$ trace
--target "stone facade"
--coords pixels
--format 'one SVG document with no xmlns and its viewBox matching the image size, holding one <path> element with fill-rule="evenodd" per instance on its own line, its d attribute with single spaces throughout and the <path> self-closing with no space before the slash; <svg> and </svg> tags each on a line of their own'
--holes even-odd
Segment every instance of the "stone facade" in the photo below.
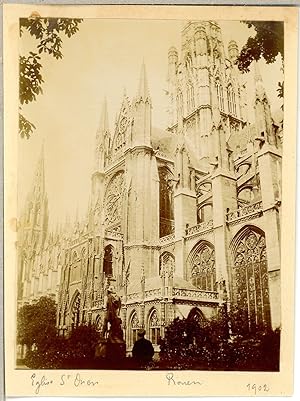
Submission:
<svg viewBox="0 0 300 401">
<path fill-rule="evenodd" d="M 250 124 L 247 115 L 247 96 L 235 63 L 239 51 L 236 43 L 232 40 L 225 52 L 220 28 L 216 22 L 187 22 L 182 32 L 182 45 L 180 53 L 173 46 L 168 52 L 169 125 L 165 131 L 153 127 L 151 120 L 152 103 L 144 63 L 142 67 L 136 98 L 130 100 L 125 93 L 114 130 L 110 131 L 107 107 L 105 101 L 96 137 L 94 173 L 91 178 L 91 198 L 85 221 L 71 226 L 68 222 L 53 235 L 47 232 L 48 213 L 44 179 L 43 156 L 40 161 L 35 185 L 27 203 L 20 225 L 18 246 L 19 256 L 19 303 L 31 302 L 42 294 L 54 294 L 58 303 L 57 324 L 60 333 L 65 333 L 81 322 L 95 322 L 101 330 L 105 310 L 105 295 L 108 285 L 113 284 L 122 298 L 121 314 L 127 346 L 129 351 L 137 335 L 137 330 L 142 327 L 146 329 L 146 335 L 155 345 L 164 333 L 165 328 L 175 317 L 192 316 L 203 321 L 215 315 L 220 305 L 227 303 L 229 308 L 236 306 L 247 313 L 249 328 L 257 324 L 269 325 L 274 328 L 280 327 L 280 243 L 282 127 L 275 124 L 259 71 L 255 72 L 255 93 L 248 95 L 254 98 L 255 124 Z"/>
</svg>

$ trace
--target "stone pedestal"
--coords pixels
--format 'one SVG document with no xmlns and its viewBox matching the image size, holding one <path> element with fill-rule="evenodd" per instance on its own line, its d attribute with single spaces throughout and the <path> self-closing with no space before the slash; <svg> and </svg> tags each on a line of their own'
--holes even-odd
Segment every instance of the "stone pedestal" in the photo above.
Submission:
<svg viewBox="0 0 300 401">
<path fill-rule="evenodd" d="M 95 358 L 101 367 L 107 368 L 120 367 L 124 361 L 126 356 L 126 345 L 125 341 L 112 342 L 110 339 L 104 339 L 99 342 L 96 348 L 95 354 Z"/>
<path fill-rule="evenodd" d="M 106 359 L 109 361 L 118 363 L 119 362 L 125 358 L 126 354 L 126 345 L 124 341 L 123 342 L 115 343 L 108 342 L 106 346 Z"/>
</svg>

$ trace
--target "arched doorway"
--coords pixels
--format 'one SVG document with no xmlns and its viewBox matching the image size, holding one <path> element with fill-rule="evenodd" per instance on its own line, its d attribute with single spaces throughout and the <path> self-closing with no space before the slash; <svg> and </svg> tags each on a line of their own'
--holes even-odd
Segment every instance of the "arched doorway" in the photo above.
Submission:
<svg viewBox="0 0 300 401">
<path fill-rule="evenodd" d="M 232 242 L 232 249 L 233 265 L 231 274 L 232 278 L 232 304 L 236 311 L 237 319 L 242 315 L 240 319 L 247 318 L 249 330 L 253 330 L 259 326 L 270 326 L 270 308 L 267 261 L 265 235 L 263 231 L 253 226 L 247 226 L 236 235 Z"/>
</svg>

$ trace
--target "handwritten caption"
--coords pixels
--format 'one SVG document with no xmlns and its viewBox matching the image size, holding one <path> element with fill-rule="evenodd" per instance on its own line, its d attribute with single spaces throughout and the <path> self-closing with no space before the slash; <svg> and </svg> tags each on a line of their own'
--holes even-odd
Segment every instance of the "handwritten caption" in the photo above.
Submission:
<svg viewBox="0 0 300 401">
<path fill-rule="evenodd" d="M 269 386 L 267 384 L 263 384 L 259 385 L 255 383 L 248 383 L 246 387 L 249 393 L 253 394 L 255 395 L 269 392 L 270 390 Z"/>
<path fill-rule="evenodd" d="M 197 380 L 180 380 L 172 373 L 167 373 L 165 377 L 167 381 L 167 385 L 172 386 L 189 386 L 198 385 L 202 385 L 203 383 Z"/>
<path fill-rule="evenodd" d="M 54 380 L 55 379 L 49 379 L 44 375 L 38 376 L 37 374 L 33 373 L 30 378 L 31 380 L 31 385 L 34 390 L 34 394 L 39 394 L 42 389 L 50 388 L 56 386 L 61 386 L 70 385 L 75 388 L 84 387 L 96 387 L 99 383 L 99 381 L 94 379 L 94 378 L 83 376 L 79 373 L 75 374 L 61 374 L 58 379 Z"/>
</svg>

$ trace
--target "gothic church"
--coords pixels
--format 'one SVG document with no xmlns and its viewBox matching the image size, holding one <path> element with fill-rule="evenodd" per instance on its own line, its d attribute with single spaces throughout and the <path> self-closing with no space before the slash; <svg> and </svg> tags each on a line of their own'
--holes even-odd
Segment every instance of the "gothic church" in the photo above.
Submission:
<svg viewBox="0 0 300 401">
<path fill-rule="evenodd" d="M 147 336 L 156 346 L 166 327 L 176 317 L 193 317 L 203 323 L 216 314 L 220 305 L 226 304 L 228 309 L 236 307 L 244 312 L 250 329 L 258 324 L 276 328 L 280 326 L 280 247 L 282 124 L 275 122 L 259 71 L 256 66 L 253 93 L 247 94 L 235 62 L 240 52 L 234 40 L 224 49 L 221 30 L 216 22 L 190 21 L 183 27 L 181 50 L 171 47 L 168 54 L 168 72 L 169 124 L 164 131 L 153 127 L 151 117 L 151 82 L 147 82 L 145 65 L 142 65 L 136 97 L 131 100 L 124 94 L 121 108 L 113 130 L 109 127 L 107 106 L 104 100 L 100 125 L 96 135 L 94 171 L 91 178 L 91 196 L 85 220 L 74 224 L 67 222 L 63 230 L 52 233 L 48 230 L 49 215 L 45 182 L 43 153 L 40 158 L 34 183 L 21 218 L 18 242 L 18 305 L 37 300 L 42 295 L 51 295 L 57 300 L 57 326 L 60 333 L 65 335 L 79 323 L 93 322 L 101 329 L 104 315 L 106 290 L 109 285 L 114 285 L 122 300 L 121 316 L 128 352 L 132 348 L 139 328 L 145 328 Z M 250 123 L 247 114 L 247 101 L 254 98 L 255 124 Z"/>
</svg>

